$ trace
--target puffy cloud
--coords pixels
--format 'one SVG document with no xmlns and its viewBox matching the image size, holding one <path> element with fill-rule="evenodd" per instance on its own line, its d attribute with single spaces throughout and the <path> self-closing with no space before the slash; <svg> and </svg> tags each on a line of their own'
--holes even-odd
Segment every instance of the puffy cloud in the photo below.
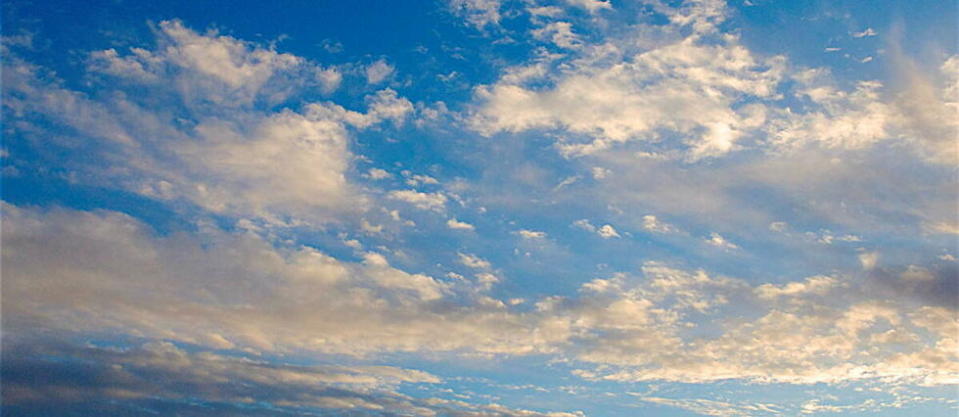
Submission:
<svg viewBox="0 0 959 417">
<path fill-rule="evenodd" d="M 586 10 L 590 13 L 596 13 L 602 10 L 612 10 L 612 5 L 609 1 L 603 0 L 566 0 L 566 3 L 572 6 L 578 7 Z"/>
<path fill-rule="evenodd" d="M 653 215 L 644 215 L 643 218 L 642 226 L 645 230 L 656 233 L 675 233 L 680 231 L 676 227 L 667 223 L 663 222 Z"/>
<path fill-rule="evenodd" d="M 458 258 L 460 263 L 470 268 L 486 270 L 490 269 L 491 265 L 488 261 L 481 258 L 475 255 L 468 254 L 464 253 L 458 253 Z"/>
<path fill-rule="evenodd" d="M 881 84 L 874 81 L 859 83 L 855 90 L 849 92 L 836 89 L 827 85 L 815 85 L 797 92 L 802 97 L 806 97 L 819 105 L 819 110 L 796 114 L 787 109 L 781 118 L 773 123 L 779 126 L 774 129 L 774 143 L 783 147 L 794 147 L 813 143 L 828 147 L 849 148 L 853 149 L 866 147 L 891 137 L 889 125 L 894 116 L 894 109 L 879 99 Z M 810 70 L 797 76 L 802 82 L 814 78 L 817 71 Z"/>
<path fill-rule="evenodd" d="M 76 170 L 78 179 L 98 185 L 107 184 L 161 200 L 184 200 L 219 214 L 257 217 L 273 222 L 324 221 L 364 205 L 365 198 L 346 178 L 353 156 L 349 148 L 349 127 L 362 129 L 387 120 L 400 125 L 413 105 L 388 88 L 367 97 L 368 113 L 358 113 L 329 102 L 305 103 L 298 110 L 273 108 L 311 86 L 323 69 L 303 59 L 215 33 L 197 34 L 176 21 L 161 22 L 155 50 L 133 48 L 128 56 L 109 50 L 92 53 L 88 73 L 106 89 L 117 93 L 92 96 L 63 88 L 57 81 L 41 75 L 45 70 L 14 57 L 5 62 L 4 103 L 17 119 L 46 126 L 37 120 L 49 120 L 94 141 L 83 141 L 84 153 L 97 156 L 95 164 L 87 160 L 50 161 Z M 150 94 L 124 94 L 123 89 L 131 85 Z M 329 83 L 318 82 L 314 87 L 328 91 Z"/>
<path fill-rule="evenodd" d="M 413 190 L 394 190 L 388 193 L 388 198 L 396 200 L 403 201 L 423 210 L 444 211 L 447 199 L 446 195 L 439 193 L 430 193 L 420 192 Z"/>
<path fill-rule="evenodd" d="M 656 3 L 652 8 L 669 18 L 669 25 L 643 24 L 633 26 L 636 36 L 607 36 L 597 43 L 579 43 L 566 22 L 550 22 L 531 33 L 534 37 L 578 50 L 565 55 L 540 52 L 530 62 L 506 68 L 496 82 L 476 87 L 468 124 L 483 135 L 547 129 L 565 156 L 593 155 L 623 143 L 669 150 L 665 153 L 691 161 L 723 155 L 754 146 L 777 153 L 812 147 L 863 151 L 887 140 L 908 144 L 930 161 L 941 164 L 956 161 L 954 141 L 957 129 L 955 84 L 954 57 L 946 57 L 937 70 L 923 71 L 893 42 L 890 57 L 900 79 L 897 86 L 874 80 L 861 80 L 851 88 L 842 88 L 828 69 L 792 67 L 782 56 L 764 57 L 750 51 L 733 35 L 722 33 L 716 27 L 729 13 L 723 1 L 697 1 L 674 7 Z M 781 98 L 796 99 L 796 105 L 784 106 Z"/>
<path fill-rule="evenodd" d="M 807 278 L 804 282 L 791 282 L 783 286 L 779 286 L 772 284 L 763 284 L 754 289 L 759 297 L 770 299 L 783 296 L 796 296 L 810 294 L 825 295 L 842 284 L 834 278 L 826 276 L 816 276 Z"/>
<path fill-rule="evenodd" d="M 775 146 L 789 148 L 813 144 L 829 148 L 862 149 L 884 141 L 895 140 L 909 144 L 924 158 L 932 163 L 947 164 L 956 162 L 959 154 L 954 145 L 959 125 L 955 117 L 959 95 L 954 87 L 956 78 L 956 56 L 948 57 L 934 70 L 921 70 L 915 62 L 905 54 L 897 43 L 892 43 L 890 58 L 898 77 L 891 86 L 877 81 L 861 81 L 850 92 L 838 88 L 826 69 L 812 69 L 797 71 L 793 77 L 799 84 L 794 94 L 815 104 L 805 112 L 793 113 L 791 109 L 778 110 L 768 128 Z"/>
<path fill-rule="evenodd" d="M 597 229 L 596 232 L 599 236 L 605 239 L 614 238 L 619 238 L 620 236 L 618 232 L 609 224 L 605 224 Z"/>
<path fill-rule="evenodd" d="M 369 170 L 366 176 L 373 180 L 380 180 L 390 178 L 393 176 L 389 172 L 382 169 L 377 168 L 373 168 Z"/>
<path fill-rule="evenodd" d="M 539 71 L 520 78 L 515 76 L 523 67 L 510 69 L 494 84 L 477 87 L 475 91 L 476 109 L 471 119 L 471 127 L 484 134 L 541 129 L 558 129 L 575 134 L 559 143 L 560 149 L 567 155 L 591 154 L 615 143 L 636 140 L 658 140 L 667 130 L 692 138 L 688 141 L 690 158 L 698 158 L 723 154 L 732 150 L 740 137 L 758 127 L 764 121 L 762 106 L 737 104 L 747 97 L 766 98 L 774 96 L 783 71 L 782 58 L 759 59 L 755 57 L 732 36 L 721 37 L 717 42 L 700 42 L 698 35 L 639 48 L 627 38 L 587 47 L 576 58 L 554 65 L 557 57 L 548 57 L 537 65 L 524 68 Z M 660 30 L 670 31 L 689 24 L 698 26 L 720 14 L 721 6 L 712 5 L 674 11 L 675 25 Z M 586 143 L 569 142 L 579 136 L 590 138 Z M 534 84 L 550 86 L 546 88 L 527 86 Z"/>
<path fill-rule="evenodd" d="M 466 19 L 467 22 L 478 29 L 484 29 L 488 26 L 497 26 L 501 18 L 500 12 L 501 4 L 500 0 L 449 0 L 449 6 L 453 13 Z"/>
<path fill-rule="evenodd" d="M 627 381 L 672 380 L 690 382 L 705 382 L 733 378 L 782 383 L 805 383 L 876 379 L 926 384 L 948 384 L 956 378 L 959 360 L 955 353 L 944 350 L 953 343 L 954 336 L 937 336 L 937 344 L 926 344 L 919 335 L 932 317 L 942 317 L 946 312 L 930 306 L 918 314 L 901 302 L 888 301 L 888 295 L 874 295 L 868 282 L 840 284 L 834 277 L 815 277 L 779 286 L 768 284 L 751 288 L 743 281 L 674 269 L 658 264 L 648 264 L 643 268 L 648 284 L 633 286 L 627 285 L 629 277 L 621 276 L 591 282 L 583 286 L 584 295 L 579 299 L 540 305 L 557 314 L 570 314 L 571 331 L 580 339 L 577 359 L 601 364 L 596 371 L 583 369 L 575 373 L 583 377 Z M 715 337 L 691 337 L 689 331 L 705 325 L 695 314 L 731 318 L 727 315 L 734 307 L 752 310 L 756 318 L 728 321 L 721 325 L 721 334 Z M 938 331 L 945 331 L 958 322 L 953 315 Z M 941 367 L 931 366 L 923 358 L 943 360 Z"/>
<path fill-rule="evenodd" d="M 619 238 L 620 236 L 613 226 L 608 224 L 598 227 L 593 225 L 586 219 L 581 219 L 573 222 L 573 226 L 596 234 L 605 239 L 615 238 Z"/>
<path fill-rule="evenodd" d="M 473 225 L 465 222 L 459 221 L 456 218 L 447 220 L 447 225 L 450 229 L 459 230 L 467 230 L 471 231 L 475 229 Z"/>
<path fill-rule="evenodd" d="M 309 82 L 318 82 L 327 92 L 338 84 L 334 70 L 322 68 L 294 55 L 278 52 L 211 31 L 205 34 L 200 34 L 186 27 L 178 20 L 160 22 L 156 49 L 131 48 L 131 54 L 124 56 L 112 49 L 95 52 L 90 57 L 90 69 L 141 84 L 166 84 L 173 87 L 181 97 L 196 105 L 212 102 L 219 106 L 250 105 L 257 97 L 276 102 L 294 93 L 294 88 L 310 86 Z"/>
<path fill-rule="evenodd" d="M 366 67 L 365 72 L 367 83 L 373 85 L 378 84 L 382 82 L 392 75 L 395 70 L 395 68 L 384 60 L 380 59 Z"/>
</svg>

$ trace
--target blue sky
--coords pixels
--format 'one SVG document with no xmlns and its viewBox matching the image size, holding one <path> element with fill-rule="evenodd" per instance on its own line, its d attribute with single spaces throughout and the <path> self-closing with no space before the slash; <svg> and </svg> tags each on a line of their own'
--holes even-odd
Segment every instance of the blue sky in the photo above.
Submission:
<svg viewBox="0 0 959 417">
<path fill-rule="evenodd" d="M 451 0 L 447 1 L 263 2 L 10 1 L 3 4 L 2 279 L 2 410 L 11 416 L 282 415 L 355 416 L 952 416 L 957 412 L 959 264 L 957 188 L 959 85 L 957 6 L 954 1 L 747 1 Z"/>
</svg>

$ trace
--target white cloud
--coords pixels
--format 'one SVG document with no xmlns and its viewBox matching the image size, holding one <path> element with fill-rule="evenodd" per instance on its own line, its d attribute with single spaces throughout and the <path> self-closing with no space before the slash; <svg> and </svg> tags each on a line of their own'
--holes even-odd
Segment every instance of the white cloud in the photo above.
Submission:
<svg viewBox="0 0 959 417">
<path fill-rule="evenodd" d="M 173 88 L 185 99 L 191 102 L 212 101 L 219 105 L 227 106 L 248 105 L 258 96 L 277 101 L 293 93 L 292 86 L 284 86 L 278 81 L 298 83 L 295 87 L 309 86 L 312 81 L 327 92 L 335 88 L 338 83 L 335 70 L 321 68 L 299 57 L 260 47 L 254 44 L 212 32 L 199 34 L 186 27 L 178 20 L 160 22 L 156 49 L 152 51 L 140 48 L 132 48 L 129 55 L 121 56 L 113 49 L 91 53 L 91 69 L 148 85 L 161 83 Z M 290 76 L 302 72 L 317 74 L 315 78 L 298 79 Z"/>
<path fill-rule="evenodd" d="M 110 331 L 204 346 L 268 352 L 308 351 L 358 355 L 386 351 L 452 351 L 515 355 L 545 353 L 597 367 L 575 372 L 583 378 L 629 381 L 665 380 L 699 383 L 733 378 L 761 382 L 793 383 L 838 382 L 854 380 L 901 381 L 935 385 L 959 381 L 959 360 L 955 352 L 957 320 L 947 307 L 915 308 L 853 281 L 838 286 L 834 277 L 815 277 L 799 282 L 754 287 L 741 280 L 676 269 L 657 263 L 644 264 L 641 278 L 620 274 L 586 283 L 574 297 L 547 297 L 535 302 L 535 312 L 521 313 L 484 293 L 502 279 L 490 273 L 490 262 L 468 253 L 458 253 L 460 263 L 478 271 L 474 280 L 443 281 L 394 268 L 382 254 L 367 252 L 360 263 L 341 261 L 309 247 L 277 248 L 250 232 L 228 233 L 205 227 L 197 237 L 187 234 L 158 236 L 138 221 L 117 213 L 26 209 L 4 206 L 3 252 L 6 332 L 22 336 L 42 327 L 47 332 L 85 332 Z M 452 296 L 464 304 L 448 311 Z"/>
<path fill-rule="evenodd" d="M 365 72 L 367 83 L 373 85 L 381 83 L 393 74 L 395 68 L 384 60 L 380 59 L 371 64 L 366 67 Z"/>
<path fill-rule="evenodd" d="M 854 38 L 860 38 L 876 36 L 877 35 L 876 31 L 871 28 L 867 28 L 860 32 L 851 33 Z"/>
<path fill-rule="evenodd" d="M 611 170 L 601 167 L 592 167 L 590 171 L 593 178 L 597 180 L 601 180 L 607 178 L 611 174 Z"/>
<path fill-rule="evenodd" d="M 834 278 L 825 276 L 816 276 L 808 278 L 802 282 L 791 282 L 782 286 L 777 286 L 773 284 L 763 284 L 755 288 L 757 295 L 762 298 L 774 298 L 782 296 L 796 296 L 809 294 L 824 295 L 830 292 L 835 288 L 842 285 L 839 281 Z"/>
<path fill-rule="evenodd" d="M 573 6 L 585 9 L 590 13 L 594 14 L 602 10 L 612 10 L 612 6 L 610 2 L 606 0 L 565 0 L 566 3 Z"/>
<path fill-rule="evenodd" d="M 774 143 L 786 147 L 794 147 L 811 143 L 817 143 L 827 147 L 862 148 L 890 137 L 889 124 L 893 117 L 893 109 L 879 99 L 879 90 L 882 86 L 877 82 L 860 82 L 855 91 L 849 92 L 838 90 L 830 86 L 816 83 L 811 80 L 822 76 L 819 72 L 811 70 L 798 76 L 801 82 L 810 83 L 809 87 L 800 90 L 798 94 L 820 104 L 819 111 L 796 114 L 786 111 L 781 118 L 773 122 Z"/>
<path fill-rule="evenodd" d="M 392 199 L 406 202 L 420 209 L 426 210 L 441 211 L 445 209 L 447 198 L 443 193 L 426 193 L 413 190 L 395 190 L 388 193 L 388 197 Z"/>
<path fill-rule="evenodd" d="M 408 176 L 406 181 L 407 185 L 414 187 L 422 185 L 436 185 L 440 182 L 434 178 L 427 175 L 422 175 L 416 174 L 410 175 L 409 171 L 405 171 L 404 175 Z"/>
<path fill-rule="evenodd" d="M 605 239 L 614 238 L 619 238 L 620 236 L 618 232 L 610 224 L 606 224 L 599 228 L 596 232 L 599 236 Z"/>
<path fill-rule="evenodd" d="M 353 123 L 360 127 L 365 127 L 385 120 L 389 120 L 398 125 L 401 125 L 405 119 L 413 110 L 413 104 L 406 99 L 399 97 L 397 92 L 391 89 L 379 90 L 376 94 L 367 97 L 368 110 L 367 117 Z"/>
<path fill-rule="evenodd" d="M 338 71 L 334 69 L 322 69 L 317 72 L 317 76 L 324 92 L 328 94 L 338 89 L 342 81 L 342 74 Z"/>
<path fill-rule="evenodd" d="M 392 177 L 392 174 L 382 169 L 376 168 L 372 168 L 366 175 L 369 179 L 378 180 L 387 179 Z"/>
<path fill-rule="evenodd" d="M 783 71 L 783 60 L 777 57 L 766 59 L 756 58 L 732 37 L 724 37 L 718 42 L 704 43 L 694 36 L 637 49 L 630 37 L 608 41 L 604 44 L 588 45 L 573 59 L 558 61 L 560 57 L 548 57 L 533 65 L 510 68 L 496 83 L 475 88 L 475 110 L 470 119 L 471 127 L 485 135 L 534 129 L 559 129 L 573 134 L 572 138 L 561 139 L 557 146 L 567 155 L 590 154 L 620 142 L 657 139 L 663 131 L 673 131 L 690 138 L 687 144 L 690 158 L 721 155 L 734 149 L 739 138 L 758 127 L 764 119 L 762 106 L 734 104 L 744 97 L 769 98 L 774 96 Z M 691 9 L 675 14 L 680 26 L 713 19 L 709 8 Z M 541 85 L 545 82 L 551 88 L 533 87 L 527 84 Z M 591 138 L 587 142 L 575 141 L 577 137 Z"/>
<path fill-rule="evenodd" d="M 303 59 L 215 33 L 197 34 L 176 21 L 161 22 L 155 51 L 135 48 L 126 56 L 111 50 L 92 53 L 88 67 L 89 75 L 102 84 L 110 99 L 90 98 L 39 76 L 45 70 L 16 59 L 6 61 L 5 91 L 18 91 L 4 103 L 26 114 L 47 117 L 91 140 L 83 152 L 97 156 L 95 164 L 79 165 L 79 178 L 101 185 L 106 183 L 157 199 L 185 200 L 218 214 L 258 217 L 275 223 L 321 222 L 365 206 L 366 197 L 345 178 L 354 156 L 349 149 L 349 127 L 362 129 L 387 120 L 399 125 L 413 108 L 411 103 L 387 88 L 368 97 L 367 114 L 348 110 L 332 103 L 305 103 L 297 110 L 274 110 L 269 103 L 282 103 L 310 86 L 326 91 L 332 86 L 312 76 L 323 69 Z M 145 94 L 121 94 L 129 84 L 144 90 Z M 121 149 L 98 141 L 122 143 Z M 156 97 L 171 99 L 157 102 Z"/>
<path fill-rule="evenodd" d="M 665 234 L 670 233 L 676 233 L 680 231 L 673 225 L 660 221 L 656 216 L 652 215 L 644 215 L 643 218 L 643 228 L 648 231 Z"/>
<path fill-rule="evenodd" d="M 710 234 L 709 238 L 705 239 L 706 243 L 710 244 L 710 245 L 726 249 L 738 249 L 738 246 L 729 241 L 718 233 L 714 232 Z"/>
<path fill-rule="evenodd" d="M 458 255 L 459 262 L 464 265 L 470 268 L 487 270 L 490 269 L 491 265 L 488 261 L 481 258 L 475 255 L 468 254 L 460 252 Z"/>
<path fill-rule="evenodd" d="M 877 264 L 879 257 L 879 253 L 874 251 L 870 252 L 863 252 L 859 254 L 858 258 L 864 270 L 871 270 L 875 268 Z"/>
<path fill-rule="evenodd" d="M 481 30 L 489 26 L 497 26 L 501 18 L 500 12 L 501 4 L 499 0 L 448 0 L 451 9 L 453 13 L 466 19 L 468 23 Z"/>
<path fill-rule="evenodd" d="M 523 229 L 516 232 L 515 233 L 525 239 L 542 239 L 546 237 L 546 233 L 541 231 L 536 231 Z"/>
<path fill-rule="evenodd" d="M 586 219 L 581 219 L 573 222 L 572 226 L 578 228 L 585 230 L 592 233 L 595 233 L 604 239 L 617 238 L 621 237 L 614 227 L 608 224 L 606 224 L 600 227 L 595 226 Z"/>
<path fill-rule="evenodd" d="M 568 22 L 551 22 L 541 28 L 531 31 L 532 35 L 539 40 L 548 41 L 562 48 L 573 49 L 577 48 L 581 45 L 581 41 L 577 35 L 572 32 L 572 25 Z"/>
<path fill-rule="evenodd" d="M 596 231 L 596 227 L 590 223 L 587 219 L 581 219 L 574 221 L 572 225 L 575 227 L 591 232 L 595 232 Z"/>
<path fill-rule="evenodd" d="M 473 225 L 465 222 L 459 221 L 454 218 L 447 221 L 447 225 L 450 229 L 457 230 L 466 230 L 471 231 L 475 229 Z"/>
</svg>

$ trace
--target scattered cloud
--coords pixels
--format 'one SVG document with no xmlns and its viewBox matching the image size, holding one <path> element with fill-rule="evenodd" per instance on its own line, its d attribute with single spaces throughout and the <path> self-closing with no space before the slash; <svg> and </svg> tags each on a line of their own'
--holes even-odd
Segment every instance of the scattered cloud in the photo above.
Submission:
<svg viewBox="0 0 959 417">
<path fill-rule="evenodd" d="M 373 85 L 381 83 L 393 74 L 395 70 L 395 68 L 384 60 L 380 59 L 366 67 L 365 72 L 367 83 Z"/>
<path fill-rule="evenodd" d="M 476 28 L 481 30 L 491 26 L 496 26 L 500 23 L 501 16 L 500 12 L 501 4 L 499 0 L 449 0 L 449 6 L 453 13 L 465 19 L 468 23 Z"/>
<path fill-rule="evenodd" d="M 739 247 L 735 244 L 729 241 L 718 233 L 712 232 L 709 237 L 705 239 L 706 243 L 710 244 L 710 245 L 725 249 L 738 249 Z"/>
<path fill-rule="evenodd" d="M 519 236 L 525 239 L 542 239 L 546 237 L 546 233 L 541 231 L 535 231 L 523 229 L 516 232 Z"/>
<path fill-rule="evenodd" d="M 645 230 L 656 233 L 661 233 L 666 234 L 679 232 L 679 230 L 674 226 L 670 224 L 660 221 L 656 216 L 652 215 L 644 215 L 642 219 L 642 226 Z"/>
<path fill-rule="evenodd" d="M 410 204 L 417 208 L 424 210 L 443 211 L 448 198 L 443 193 L 430 193 L 420 192 L 413 190 L 395 190 L 388 193 L 388 197 L 391 199 L 402 201 Z"/>
<path fill-rule="evenodd" d="M 859 32 L 855 32 L 850 35 L 855 38 L 860 38 L 876 36 L 877 32 L 871 28 L 867 28 L 864 30 Z"/>
<path fill-rule="evenodd" d="M 471 224 L 464 222 L 459 221 L 454 218 L 447 221 L 447 225 L 450 229 L 459 230 L 466 230 L 470 231 L 475 230 L 475 227 Z"/>
</svg>

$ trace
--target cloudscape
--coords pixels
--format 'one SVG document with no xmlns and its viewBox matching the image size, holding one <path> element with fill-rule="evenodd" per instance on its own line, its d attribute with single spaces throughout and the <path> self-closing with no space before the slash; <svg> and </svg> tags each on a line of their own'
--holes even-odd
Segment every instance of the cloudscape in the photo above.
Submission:
<svg viewBox="0 0 959 417">
<path fill-rule="evenodd" d="M 959 409 L 959 6 L 955 1 L 591 0 L 253 1 L 11 0 L 2 5 L 2 356 L 2 414 L 10 416 L 327 416 L 576 417 L 955 416 Z"/>
</svg>

